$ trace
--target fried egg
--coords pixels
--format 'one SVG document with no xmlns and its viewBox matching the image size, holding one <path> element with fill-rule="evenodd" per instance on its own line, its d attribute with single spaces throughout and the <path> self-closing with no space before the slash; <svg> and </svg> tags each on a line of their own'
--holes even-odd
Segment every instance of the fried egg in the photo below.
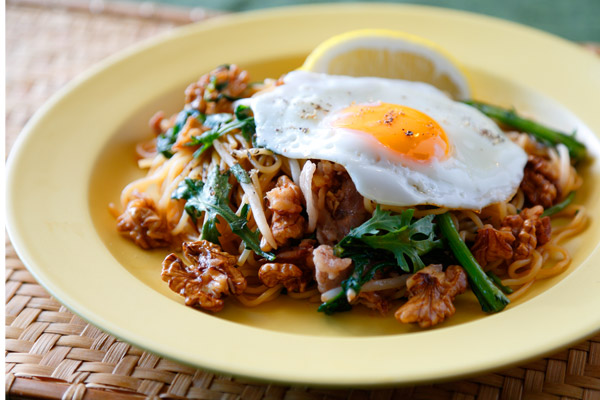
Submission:
<svg viewBox="0 0 600 400">
<path fill-rule="evenodd" d="M 495 123 L 473 107 L 454 101 L 433 86 L 424 83 L 369 77 L 334 76 L 303 71 L 295 71 L 285 75 L 284 84 L 258 94 L 249 101 L 255 117 L 257 144 L 289 158 L 328 160 L 344 166 L 361 195 L 380 204 L 398 206 L 433 205 L 441 207 L 478 210 L 491 204 L 508 200 L 516 193 L 522 179 L 527 156 L 521 148 L 508 139 Z"/>
</svg>

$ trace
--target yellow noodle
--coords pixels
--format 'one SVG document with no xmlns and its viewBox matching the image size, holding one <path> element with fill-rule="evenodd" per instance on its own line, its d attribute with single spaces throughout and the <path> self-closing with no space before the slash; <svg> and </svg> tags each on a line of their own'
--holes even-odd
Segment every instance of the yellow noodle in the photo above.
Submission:
<svg viewBox="0 0 600 400">
<path fill-rule="evenodd" d="M 525 197 L 523 191 L 519 189 L 513 199 L 507 204 L 506 204 L 508 215 L 512 215 L 516 214 L 518 209 L 522 209 L 524 206 L 525 201 Z"/>
<path fill-rule="evenodd" d="M 560 254 L 560 259 L 554 266 L 550 268 L 544 268 L 539 271 L 536 277 L 538 279 L 542 279 L 557 275 L 563 272 L 569 265 L 571 261 L 571 257 L 567 250 L 562 247 L 554 245 L 549 243 L 545 245 L 545 252 L 549 254 L 549 253 Z"/>
<path fill-rule="evenodd" d="M 255 307 L 266 302 L 274 300 L 275 298 L 279 296 L 280 292 L 283 287 L 284 286 L 280 284 L 276 286 L 265 291 L 258 296 L 253 298 L 246 296 L 243 294 L 236 296 L 236 299 L 246 307 Z"/>
<path fill-rule="evenodd" d="M 553 233 L 553 241 L 557 243 L 567 238 L 577 234 L 583 231 L 587 224 L 588 217 L 584 207 L 579 205 L 571 205 L 561 212 L 560 216 L 567 215 L 565 216 L 570 216 L 571 219 L 568 225 L 557 228 Z"/>
<path fill-rule="evenodd" d="M 265 292 L 268 288 L 264 285 L 260 285 L 260 286 L 253 287 L 248 285 L 244 292 L 246 294 L 255 295 L 259 295 Z"/>
<path fill-rule="evenodd" d="M 138 167 L 141 169 L 149 169 L 152 165 L 154 161 L 154 158 L 143 158 L 139 160 L 138 161 Z"/>
<path fill-rule="evenodd" d="M 541 254 L 535 250 L 532 253 L 532 260 L 521 260 L 513 262 L 509 267 L 508 270 L 510 278 L 501 281 L 504 286 L 513 286 L 522 285 L 534 279 L 542 267 L 542 259 Z M 517 271 L 524 268 L 525 264 L 529 266 L 528 270 L 518 273 Z"/>
<path fill-rule="evenodd" d="M 484 224 L 483 223 L 478 215 L 472 211 L 468 210 L 465 210 L 461 211 L 462 214 L 467 216 L 477 227 L 478 228 L 482 228 Z"/>
<path fill-rule="evenodd" d="M 302 292 L 301 293 L 297 292 L 288 292 L 287 295 L 292 298 L 295 299 L 299 300 L 310 299 L 316 297 L 320 297 L 320 294 L 317 288 L 313 288 L 313 289 Z"/>
<path fill-rule="evenodd" d="M 526 283 L 517 290 L 512 293 L 507 295 L 508 299 L 512 302 L 525 294 L 535 281 L 535 279 L 533 279 Z"/>
</svg>

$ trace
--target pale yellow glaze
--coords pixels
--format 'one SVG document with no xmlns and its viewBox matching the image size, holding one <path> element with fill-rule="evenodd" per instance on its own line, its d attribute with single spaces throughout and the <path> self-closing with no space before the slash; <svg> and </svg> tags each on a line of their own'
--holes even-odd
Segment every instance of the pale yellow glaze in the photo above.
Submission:
<svg viewBox="0 0 600 400">
<path fill-rule="evenodd" d="M 316 305 L 288 300 L 256 309 L 243 309 L 231 301 L 218 317 L 184 307 L 180 298 L 169 291 L 159 277 L 162 251 L 144 252 L 117 235 L 106 204 L 118 201 L 119 190 L 134 177 L 139 175 L 132 156 L 134 143 L 150 135 L 146 122 L 157 109 L 175 113 L 182 105 L 185 85 L 219 64 L 232 62 L 249 69 L 254 80 L 274 77 L 300 66 L 313 47 L 334 34 L 361 28 L 401 29 L 437 42 L 465 66 L 475 98 L 515 108 L 564 130 L 578 129 L 596 157 L 600 152 L 598 142 L 589 131 L 600 133 L 600 114 L 597 109 L 597 97 L 600 92 L 600 60 L 576 45 L 541 32 L 507 22 L 461 12 L 413 6 L 347 4 L 336 6 L 310 6 L 229 16 L 182 28 L 107 60 L 67 86 L 44 107 L 26 127 L 12 153 L 7 176 L 7 219 L 10 236 L 23 261 L 51 294 L 88 321 L 133 344 L 184 363 L 232 375 L 282 382 L 338 386 L 411 384 L 476 374 L 543 356 L 600 330 L 600 206 L 600 168 L 595 160 L 584 168 L 585 185 L 577 199 L 587 205 L 592 219 L 587 231 L 569 245 L 574 257 L 572 268 L 560 277 L 539 283 L 527 296 L 498 315 L 485 316 L 470 295 L 458 300 L 458 315 L 437 329 L 421 331 L 362 311 L 331 317 L 316 312 Z"/>
</svg>

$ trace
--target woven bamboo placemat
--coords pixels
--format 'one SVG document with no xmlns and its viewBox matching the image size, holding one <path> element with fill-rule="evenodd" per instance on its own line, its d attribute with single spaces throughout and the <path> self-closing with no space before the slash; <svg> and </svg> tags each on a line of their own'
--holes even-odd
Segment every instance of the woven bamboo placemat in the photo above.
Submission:
<svg viewBox="0 0 600 400">
<path fill-rule="evenodd" d="M 413 387 L 377 390 L 336 390 L 257 384 L 214 374 L 184 366 L 136 348 L 105 333 L 74 315 L 50 296 L 35 280 L 21 262 L 7 238 L 6 245 L 6 308 L 5 352 L 6 394 L 10 398 L 81 399 L 191 398 L 208 399 L 278 399 L 302 400 L 309 399 L 482 399 L 600 399 L 600 335 L 551 356 L 514 368 L 459 381 Z M 6 8 L 6 151 L 8 155 L 18 133 L 37 108 L 64 84 L 93 63 L 133 43 L 179 25 L 212 16 L 207 11 L 170 8 L 144 3 L 136 5 L 97 1 L 58 0 L 54 1 L 8 1 Z"/>
</svg>

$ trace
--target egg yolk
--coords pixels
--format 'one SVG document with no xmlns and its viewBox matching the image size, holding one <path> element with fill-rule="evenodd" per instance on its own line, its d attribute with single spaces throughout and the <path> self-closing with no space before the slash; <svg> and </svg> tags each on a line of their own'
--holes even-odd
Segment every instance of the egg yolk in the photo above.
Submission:
<svg viewBox="0 0 600 400">
<path fill-rule="evenodd" d="M 371 135 L 382 144 L 396 152 L 416 161 L 425 162 L 435 158 L 443 158 L 448 155 L 449 147 L 448 139 L 444 131 L 437 122 L 427 115 L 415 109 L 400 105 L 379 102 L 371 105 L 352 105 L 341 111 L 340 116 L 334 121 L 333 126 L 350 129 Z"/>
</svg>

